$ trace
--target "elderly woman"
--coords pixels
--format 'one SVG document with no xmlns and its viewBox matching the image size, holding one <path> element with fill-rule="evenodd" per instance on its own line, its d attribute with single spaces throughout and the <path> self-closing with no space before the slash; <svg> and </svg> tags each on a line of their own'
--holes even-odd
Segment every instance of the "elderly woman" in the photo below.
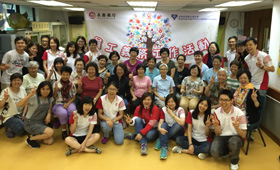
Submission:
<svg viewBox="0 0 280 170">
<path fill-rule="evenodd" d="M 37 61 L 30 61 L 28 64 L 28 74 L 27 74 L 23 76 L 23 81 L 22 86 L 26 91 L 28 95 L 34 87 L 38 87 L 38 86 L 41 82 L 45 80 L 44 76 L 42 74 L 38 73 L 39 65 Z"/>
<path fill-rule="evenodd" d="M 237 74 L 237 78 L 240 83 L 240 84 L 239 88 L 235 91 L 234 96 L 234 105 L 239 108 L 244 112 L 246 113 L 247 118 L 249 122 L 247 123 L 251 124 L 257 122 L 260 118 L 259 112 L 258 111 L 260 108 L 260 102 L 259 104 L 260 98 L 259 93 L 251 82 L 251 74 L 249 70 L 239 70 Z"/>
<path fill-rule="evenodd" d="M 217 76 L 218 78 L 218 82 L 215 82 L 215 78 L 214 74 L 212 78 L 209 83 L 210 84 L 206 87 L 205 94 L 206 96 L 211 98 L 211 104 L 212 112 L 219 107 L 220 107 L 218 100 L 218 97 L 220 90 L 225 89 L 232 90 L 231 86 L 226 82 L 227 78 L 227 71 L 225 69 L 221 68 L 218 72 Z"/>
<path fill-rule="evenodd" d="M 156 101 L 155 102 L 156 104 L 160 109 L 165 106 L 165 98 L 168 94 L 173 93 L 173 89 L 175 86 L 173 79 L 169 76 L 167 75 L 168 69 L 168 68 L 167 64 L 161 64 L 159 67 L 160 71 L 160 75 L 159 75 L 154 78 L 153 85 L 152 85 L 154 93 L 156 97 Z"/>
</svg>

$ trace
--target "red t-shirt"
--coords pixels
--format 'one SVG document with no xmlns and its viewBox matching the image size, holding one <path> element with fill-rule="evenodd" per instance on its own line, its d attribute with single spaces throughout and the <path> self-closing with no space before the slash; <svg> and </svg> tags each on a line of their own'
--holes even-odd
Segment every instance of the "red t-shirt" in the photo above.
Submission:
<svg viewBox="0 0 280 170">
<path fill-rule="evenodd" d="M 95 98 L 99 91 L 99 90 L 103 88 L 102 79 L 99 77 L 95 77 L 95 79 L 94 80 L 90 80 L 87 75 L 86 77 L 82 77 L 81 79 L 82 83 L 82 90 L 83 90 L 81 94 L 81 99 L 85 96 L 89 96 L 93 98 Z"/>
</svg>

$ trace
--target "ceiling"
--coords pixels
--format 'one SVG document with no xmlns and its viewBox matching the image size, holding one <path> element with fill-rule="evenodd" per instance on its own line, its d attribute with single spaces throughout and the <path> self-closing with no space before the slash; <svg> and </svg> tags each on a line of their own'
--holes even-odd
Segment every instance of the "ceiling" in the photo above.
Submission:
<svg viewBox="0 0 280 170">
<path fill-rule="evenodd" d="M 157 11 L 196 11 L 205 8 L 213 7 L 216 5 L 230 1 L 231 0 L 157 0 L 158 4 L 156 8 Z M 78 7 L 94 9 L 120 10 L 133 10 L 124 0 L 57 0 L 57 1 L 73 5 L 74 7 Z M 240 7 L 233 7 L 228 9 L 227 11 L 251 11 L 272 8 L 273 4 L 273 0 L 263 0 L 262 2 L 244 6 Z M 1 2 L 12 4 L 27 6 L 37 8 L 42 8 L 52 10 L 60 10 L 67 11 L 61 7 L 49 7 L 37 4 L 32 3 L 27 0 L 1 0 Z M 133 1 L 156 1 L 154 0 L 130 0 Z"/>
</svg>

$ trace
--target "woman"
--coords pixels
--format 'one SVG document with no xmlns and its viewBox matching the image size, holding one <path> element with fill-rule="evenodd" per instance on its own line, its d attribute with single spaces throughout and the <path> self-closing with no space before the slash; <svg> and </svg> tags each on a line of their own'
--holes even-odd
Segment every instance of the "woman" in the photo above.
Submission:
<svg viewBox="0 0 280 170">
<path fill-rule="evenodd" d="M 176 142 L 179 146 L 177 146 L 173 147 L 172 151 L 175 153 L 180 153 L 193 154 L 198 155 L 198 158 L 203 159 L 204 159 L 209 155 L 210 147 L 210 143 L 207 139 L 208 135 L 210 134 L 210 130 L 209 128 L 211 124 L 210 120 L 211 110 L 211 103 L 210 99 L 206 97 L 202 97 L 199 101 L 197 106 L 194 111 L 189 111 L 187 116 L 186 123 L 188 123 L 188 135 L 186 136 L 181 136 L 177 137 Z"/>
<path fill-rule="evenodd" d="M 137 47 L 133 47 L 130 49 L 129 56 L 130 54 L 130 59 L 123 62 L 126 65 L 130 76 L 128 77 L 135 76 L 137 74 L 136 69 L 136 68 L 138 64 L 142 64 L 143 63 L 139 60 L 137 60 L 137 57 L 139 53 L 139 49 Z"/>
<path fill-rule="evenodd" d="M 227 84 L 229 84 L 232 88 L 234 92 L 237 88 L 238 88 L 240 84 L 237 78 L 237 73 L 241 66 L 239 61 L 237 60 L 233 60 L 230 64 L 230 69 L 231 73 L 228 75 L 227 80 Z"/>
<path fill-rule="evenodd" d="M 221 68 L 218 72 L 217 74 L 218 80 L 218 82 L 215 82 L 215 76 L 213 75 L 211 80 L 210 81 L 208 86 L 206 87 L 205 94 L 207 97 L 211 97 L 211 101 L 212 107 L 211 105 L 212 110 L 211 113 L 214 113 L 215 109 L 219 108 L 220 106 L 218 99 L 219 93 L 221 89 L 227 89 L 231 91 L 232 91 L 232 89 L 230 85 L 226 83 L 227 75 L 227 71 L 225 69 Z"/>
<path fill-rule="evenodd" d="M 152 83 L 150 78 L 143 73 L 145 73 L 145 69 L 143 65 L 144 64 L 139 64 L 136 69 L 137 74 L 138 75 L 133 77 L 133 81 L 132 85 L 130 89 L 130 92 L 132 97 L 131 104 L 130 113 L 133 114 L 136 108 L 140 103 L 142 95 L 146 92 L 152 92 Z"/>
<path fill-rule="evenodd" d="M 174 78 L 176 67 L 175 68 L 175 63 L 171 60 L 169 60 L 169 55 L 170 53 L 168 48 L 163 47 L 162 49 L 161 47 L 160 54 L 162 60 L 157 63 L 157 68 L 159 68 L 161 64 L 166 64 L 168 66 L 168 70 L 167 75 L 171 77 L 172 78 Z"/>
<path fill-rule="evenodd" d="M 183 108 L 179 107 L 178 99 L 177 99 L 176 95 L 172 94 L 169 94 L 166 98 L 165 105 L 161 110 L 159 123 L 158 125 L 158 129 L 160 133 L 160 139 L 157 140 L 154 150 L 159 150 L 161 149 L 160 159 L 167 159 L 168 151 L 168 139 L 173 138 L 175 141 L 178 136 L 183 136 L 184 132 L 183 127 L 185 123 L 185 113 Z"/>
<path fill-rule="evenodd" d="M 92 153 L 96 153 L 100 154 L 102 152 L 100 148 L 92 146 L 99 140 L 100 136 L 99 134 L 100 128 L 97 124 L 97 115 L 94 108 L 93 99 L 87 96 L 82 99 L 80 104 L 76 111 L 74 111 L 70 119 L 70 130 L 72 135 L 67 137 L 65 140 L 66 144 L 71 147 L 70 149 L 65 152 L 66 156 L 68 156 L 72 154 L 72 153 L 83 152 Z"/>
<path fill-rule="evenodd" d="M 217 55 L 221 55 L 220 52 L 218 44 L 215 42 L 211 42 L 209 45 L 208 49 L 208 53 L 204 56 L 202 60 L 203 60 L 203 64 L 204 63 L 210 68 L 214 67 L 213 66 L 212 62 L 214 61 L 212 60 L 214 55 L 219 54 Z M 222 57 L 222 62 L 221 67 L 223 67 L 224 63 L 224 61 Z"/>
<path fill-rule="evenodd" d="M 112 76 L 113 74 L 114 76 L 114 69 L 117 65 L 119 62 L 120 56 L 118 52 L 116 51 L 112 51 L 109 56 L 109 59 L 113 62 L 111 63 L 107 66 L 107 68 Z"/>
<path fill-rule="evenodd" d="M 51 116 L 53 97 L 52 99 L 53 92 L 52 88 L 51 83 L 47 81 L 44 81 L 39 84 L 38 88 L 34 87 L 32 91 L 24 98 L 18 102 L 17 106 L 20 107 L 25 106 L 23 105 L 28 105 L 28 111 L 24 120 L 24 128 L 31 136 L 30 136 L 26 139 L 26 143 L 32 148 L 39 148 L 40 146 L 41 145 L 37 142 L 41 140 L 42 140 L 44 144 L 51 145 L 53 142 L 53 133 L 54 133 L 53 129 L 47 126 L 51 121 Z"/>
<path fill-rule="evenodd" d="M 118 86 L 115 82 L 111 82 L 108 87 L 108 94 L 104 95 L 99 99 L 97 104 L 96 107 L 98 110 L 98 115 L 101 120 L 100 124 L 104 135 L 101 142 L 104 144 L 108 143 L 110 133 L 113 129 L 114 139 L 116 144 L 119 145 L 123 144 L 124 138 L 123 126 L 122 125 L 121 120 L 123 117 L 123 112 L 126 108 L 124 102 L 122 98 L 116 95 L 118 90 Z"/>
<path fill-rule="evenodd" d="M 28 74 L 27 74 L 23 76 L 23 81 L 22 86 L 26 91 L 28 95 L 34 87 L 38 87 L 39 84 L 45 80 L 45 78 L 42 74 L 38 73 L 39 65 L 37 61 L 30 61 L 28 64 L 27 69 L 28 67 Z"/>
<path fill-rule="evenodd" d="M 93 62 L 89 62 L 86 66 L 86 71 L 88 75 L 84 77 L 82 77 L 80 82 L 78 82 L 78 88 L 77 93 L 80 94 L 80 99 L 81 99 L 86 96 L 90 96 L 90 97 L 94 98 L 94 104 L 96 104 L 96 102 L 99 98 L 101 96 L 103 87 L 102 80 L 101 78 L 97 76 L 98 72 L 98 68 L 97 64 Z"/>
<path fill-rule="evenodd" d="M 28 53 L 29 57 L 29 61 L 35 61 L 39 62 L 39 60 L 37 56 L 39 49 L 39 43 L 35 42 L 32 42 L 32 41 L 26 46 L 25 51 Z"/>
<path fill-rule="evenodd" d="M 72 70 L 75 70 L 75 66 L 74 64 L 76 59 L 81 57 L 79 55 L 78 53 L 77 55 L 77 48 L 78 48 L 75 42 L 71 41 L 69 43 L 68 41 L 66 48 L 65 47 L 65 52 L 64 54 L 65 58 L 64 60 L 66 65 L 72 68 Z"/>
<path fill-rule="evenodd" d="M 160 109 L 165 106 L 165 98 L 168 94 L 172 94 L 173 93 L 173 89 L 175 85 L 173 79 L 169 76 L 167 74 L 168 70 L 168 66 L 165 64 L 161 64 L 159 67 L 160 71 L 160 75 L 154 78 L 154 81 L 152 87 L 153 87 L 153 91 L 155 95 L 156 99 L 155 102 L 156 104 Z"/>
<path fill-rule="evenodd" d="M 9 138 L 13 138 L 16 135 L 20 136 L 24 134 L 25 132 L 23 124 L 23 122 L 21 119 L 21 114 L 23 110 L 23 107 L 17 107 L 17 103 L 27 95 L 25 89 L 21 87 L 23 79 L 23 76 L 19 73 L 15 73 L 11 75 L 10 79 L 11 85 L 5 89 L 2 90 L 0 97 L 0 109 L 1 116 L 0 114 L 0 119 L 3 123 L 5 127 L 6 136 Z"/>
<path fill-rule="evenodd" d="M 81 78 L 87 76 L 87 74 L 85 70 L 84 69 L 85 65 L 85 61 L 81 58 L 77 58 L 75 61 L 74 66 L 75 64 L 75 71 L 72 72 L 70 77 L 70 81 L 74 83 L 76 86 L 77 87 L 78 87 L 78 83 Z"/>
<path fill-rule="evenodd" d="M 237 74 L 237 78 L 240 83 L 240 87 L 235 91 L 234 96 L 234 105 L 239 108 L 244 112 L 245 112 L 248 122 L 248 124 L 251 124 L 256 122 L 260 119 L 259 110 L 261 108 L 260 103 L 260 95 L 258 91 L 251 82 L 251 78 L 252 78 L 251 74 L 249 70 L 239 70 Z"/>
<path fill-rule="evenodd" d="M 79 55 L 83 60 L 84 58 L 84 56 L 87 51 L 87 45 L 85 37 L 81 36 L 78 36 L 76 40 L 76 44 L 78 48 L 77 49 L 77 54 L 79 54 Z"/>
<path fill-rule="evenodd" d="M 54 63 L 52 67 L 49 71 L 49 73 L 46 79 L 46 81 L 50 81 L 52 85 L 54 85 L 52 84 L 56 81 L 59 81 L 61 78 L 61 73 L 62 75 L 61 69 L 65 64 L 63 59 L 61 58 L 56 58 L 54 61 Z"/>
<path fill-rule="evenodd" d="M 203 81 L 200 76 L 200 70 L 199 66 L 195 65 L 192 65 L 190 68 L 190 76 L 184 78 L 184 79 L 181 86 L 181 90 L 182 96 L 180 104 L 181 107 L 184 108 L 185 113 L 187 113 L 188 110 L 192 110 L 195 109 L 200 98 L 202 93 L 203 93 L 204 85 Z"/>
<path fill-rule="evenodd" d="M 148 152 L 147 142 L 156 140 L 157 139 L 159 134 L 158 135 L 157 125 L 159 117 L 159 108 L 155 105 L 153 103 L 153 94 L 149 92 L 145 92 L 142 96 L 141 99 L 141 103 L 139 107 L 138 105 L 131 120 L 130 116 L 128 114 L 123 116 L 125 117 L 127 123 L 131 126 L 135 126 L 135 134 L 127 133 L 125 133 L 126 138 L 129 138 L 133 140 L 139 141 L 141 148 L 141 152 L 140 150 L 141 155 L 146 155 L 148 154 L 147 150 Z"/>
<path fill-rule="evenodd" d="M 106 77 L 108 78 L 110 74 L 109 73 L 107 68 L 106 67 L 108 60 L 108 59 L 105 55 L 101 55 L 97 57 L 98 61 L 98 72 L 99 76 L 102 80 L 103 83 L 105 77 Z"/>
<path fill-rule="evenodd" d="M 55 59 L 59 57 L 64 58 L 64 54 L 59 49 L 59 40 L 55 37 L 51 37 L 49 43 L 49 45 L 50 49 L 45 51 L 42 57 L 43 61 L 43 64 L 44 70 L 47 76 L 49 73 L 49 72 L 53 65 Z"/>
<path fill-rule="evenodd" d="M 99 51 L 98 53 L 97 44 L 98 44 L 97 41 L 98 40 L 92 39 L 89 41 L 89 51 L 84 55 L 84 59 L 86 63 L 91 62 L 99 63 L 98 62 L 97 57 L 102 54 Z"/>
<path fill-rule="evenodd" d="M 239 61 L 241 65 L 241 69 L 245 69 L 246 67 L 245 60 L 244 62 L 245 57 L 249 54 L 245 49 L 245 41 L 241 40 L 239 40 L 236 44 L 237 46 L 236 51 L 235 60 L 238 60 Z"/>
<path fill-rule="evenodd" d="M 176 86 L 176 91 L 178 95 L 176 96 L 180 98 L 180 92 L 181 86 L 183 79 L 187 76 L 189 76 L 189 69 L 184 66 L 185 60 L 186 60 L 186 56 L 182 54 L 181 54 L 177 56 L 177 60 L 178 66 L 176 69 L 174 79 L 173 79 Z"/>
<path fill-rule="evenodd" d="M 154 57 L 148 57 L 147 62 L 148 67 L 146 67 L 145 75 L 149 77 L 150 77 L 150 78 L 153 84 L 153 82 L 154 78 L 160 74 L 159 70 L 156 66 L 156 58 Z"/>
</svg>

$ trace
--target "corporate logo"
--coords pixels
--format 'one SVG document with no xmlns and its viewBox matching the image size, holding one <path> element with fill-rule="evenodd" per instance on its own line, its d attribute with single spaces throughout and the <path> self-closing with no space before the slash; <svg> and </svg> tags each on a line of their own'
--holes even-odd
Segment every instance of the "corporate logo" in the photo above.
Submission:
<svg viewBox="0 0 280 170">
<path fill-rule="evenodd" d="M 95 18 L 96 14 L 94 12 L 90 12 L 89 15 L 90 18 L 93 19 Z"/>
<path fill-rule="evenodd" d="M 171 17 L 175 20 L 178 16 L 178 14 L 172 14 Z"/>
</svg>

